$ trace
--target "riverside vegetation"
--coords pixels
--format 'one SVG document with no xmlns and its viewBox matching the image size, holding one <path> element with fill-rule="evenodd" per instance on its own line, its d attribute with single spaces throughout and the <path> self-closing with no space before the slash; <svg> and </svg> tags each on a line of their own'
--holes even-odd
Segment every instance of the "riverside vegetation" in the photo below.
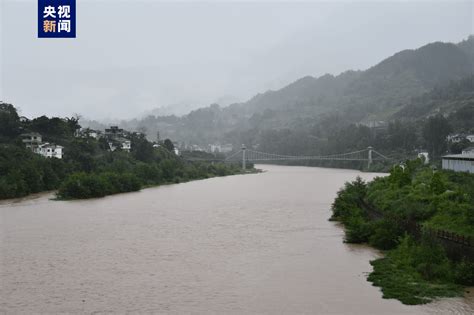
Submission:
<svg viewBox="0 0 474 315">
<path fill-rule="evenodd" d="M 464 286 L 474 286 L 474 262 L 465 247 L 454 256 L 447 253 L 447 248 L 440 240 L 428 233 L 428 229 L 448 231 L 466 237 L 470 237 L 472 247 L 474 238 L 474 175 L 466 173 L 456 173 L 451 171 L 435 170 L 422 164 L 420 160 L 406 162 L 404 166 L 394 166 L 388 177 L 378 177 L 367 184 L 359 178 L 355 182 L 348 183 L 339 192 L 332 206 L 333 214 L 332 219 L 342 222 L 345 227 L 345 241 L 349 243 L 367 243 L 385 252 L 384 257 L 371 262 L 374 269 L 367 279 L 375 285 L 381 287 L 384 298 L 395 298 L 406 304 L 420 304 L 427 303 L 438 297 L 450 297 L 462 295 Z M 419 233 L 414 233 L 410 227 L 415 223 L 422 225 Z"/>
<path fill-rule="evenodd" d="M 50 118 L 43 116 L 30 120 L 20 121 L 16 108 L 10 104 L 0 103 L 0 199 L 21 197 L 33 193 L 58 189 L 57 197 L 61 199 L 92 198 L 123 192 L 136 191 L 148 186 L 182 182 L 198 179 L 241 173 L 240 166 L 230 164 L 186 161 L 174 154 L 171 140 L 166 140 L 157 148 L 142 135 L 138 133 L 130 133 L 131 149 L 129 153 L 119 149 L 110 153 L 106 139 L 82 138 L 75 137 L 76 132 L 80 127 L 76 118 Z M 45 158 L 26 149 L 19 136 L 25 132 L 39 132 L 44 140 L 65 146 L 63 159 Z M 197 153 L 187 152 L 188 158 L 196 154 L 201 158 L 217 158 L 213 155 L 201 152 Z"/>
</svg>

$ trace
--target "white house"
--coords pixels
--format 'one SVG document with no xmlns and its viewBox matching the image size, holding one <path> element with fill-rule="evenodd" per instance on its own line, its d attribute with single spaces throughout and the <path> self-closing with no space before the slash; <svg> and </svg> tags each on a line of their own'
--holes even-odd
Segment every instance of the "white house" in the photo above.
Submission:
<svg viewBox="0 0 474 315">
<path fill-rule="evenodd" d="M 62 159 L 63 151 L 63 147 L 59 145 L 52 144 L 46 143 L 42 143 L 44 144 L 40 144 L 37 148 L 35 148 L 34 152 L 48 158 L 55 158 Z"/>
<path fill-rule="evenodd" d="M 28 149 L 37 154 L 39 154 L 45 157 L 62 159 L 63 151 L 63 146 L 47 143 L 42 143 L 42 137 L 39 133 L 33 132 L 30 133 L 26 133 L 21 135 L 22 141 Z"/>
<path fill-rule="evenodd" d="M 466 138 L 467 140 L 474 143 L 474 134 L 470 134 L 472 135 L 467 135 Z"/>
</svg>

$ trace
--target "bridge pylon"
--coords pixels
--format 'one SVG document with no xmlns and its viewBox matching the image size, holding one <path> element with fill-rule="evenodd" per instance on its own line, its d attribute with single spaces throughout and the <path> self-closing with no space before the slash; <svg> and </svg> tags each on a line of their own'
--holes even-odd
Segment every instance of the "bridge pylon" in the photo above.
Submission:
<svg viewBox="0 0 474 315">
<path fill-rule="evenodd" d="M 373 162 L 372 156 L 373 148 L 374 147 L 370 146 L 368 148 L 368 170 L 370 170 L 372 162 Z"/>
<path fill-rule="evenodd" d="M 242 152 L 242 168 L 245 172 L 246 168 L 246 147 L 243 143 L 241 148 Z"/>
</svg>

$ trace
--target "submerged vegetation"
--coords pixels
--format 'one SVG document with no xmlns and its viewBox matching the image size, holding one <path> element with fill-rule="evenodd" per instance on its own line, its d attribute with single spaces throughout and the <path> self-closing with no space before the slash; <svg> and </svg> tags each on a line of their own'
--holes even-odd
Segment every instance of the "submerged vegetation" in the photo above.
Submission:
<svg viewBox="0 0 474 315">
<path fill-rule="evenodd" d="M 61 199 L 90 198 L 131 191 L 136 191 L 148 186 L 182 182 L 198 179 L 235 174 L 241 172 L 239 165 L 198 161 L 194 162 L 188 161 L 175 154 L 172 142 L 168 139 L 159 145 L 154 145 L 139 133 L 129 133 L 127 136 L 131 143 L 130 153 L 118 148 L 112 152 L 105 138 L 78 137 L 76 132 L 80 127 L 76 118 L 49 118 L 44 116 L 29 120 L 20 120 L 14 106 L 0 102 L 0 199 L 15 198 L 38 192 L 58 189 L 57 197 Z M 36 132 L 41 134 L 44 141 L 53 142 L 65 147 L 62 159 L 54 158 L 46 158 L 27 149 L 21 139 L 21 134 L 26 132 Z M 199 157 L 204 160 L 208 158 L 216 159 L 214 155 L 200 152 Z M 188 152 L 187 157 L 193 157 L 194 152 Z"/>
<path fill-rule="evenodd" d="M 374 269 L 367 279 L 375 285 L 381 287 L 385 298 L 395 298 L 406 304 L 416 304 L 427 303 L 437 297 L 449 297 L 462 295 L 463 286 L 474 286 L 474 175 L 466 173 L 456 173 L 449 171 L 439 171 L 423 165 L 420 160 L 407 161 L 405 165 L 393 167 L 389 176 L 377 178 L 367 184 L 359 178 L 351 183 L 346 183 L 345 187 L 340 191 L 333 205 L 333 220 L 341 221 L 345 226 L 345 241 L 351 243 L 366 243 L 385 251 L 385 257 L 371 262 Z"/>
</svg>

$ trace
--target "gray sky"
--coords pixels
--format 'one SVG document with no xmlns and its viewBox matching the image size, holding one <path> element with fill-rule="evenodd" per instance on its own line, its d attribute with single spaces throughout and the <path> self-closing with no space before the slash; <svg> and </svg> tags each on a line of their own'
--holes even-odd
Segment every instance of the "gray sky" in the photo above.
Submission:
<svg viewBox="0 0 474 315">
<path fill-rule="evenodd" d="M 336 74 L 349 69 L 365 69 L 403 49 L 412 49 L 433 41 L 460 42 L 473 32 L 473 2 L 395 1 L 337 1 L 273 2 L 267 1 L 221 2 L 105 1 L 77 0 L 77 39 L 37 39 L 37 0 L 20 1 L 0 0 L 1 20 L 1 63 L 0 100 L 13 103 L 27 116 L 50 115 L 71 116 L 74 112 L 93 119 L 137 117 L 149 109 L 176 104 L 176 110 L 184 106 L 196 108 L 215 102 L 245 101 L 257 93 L 279 88 L 306 75 L 319 76 L 326 73 Z"/>
</svg>

